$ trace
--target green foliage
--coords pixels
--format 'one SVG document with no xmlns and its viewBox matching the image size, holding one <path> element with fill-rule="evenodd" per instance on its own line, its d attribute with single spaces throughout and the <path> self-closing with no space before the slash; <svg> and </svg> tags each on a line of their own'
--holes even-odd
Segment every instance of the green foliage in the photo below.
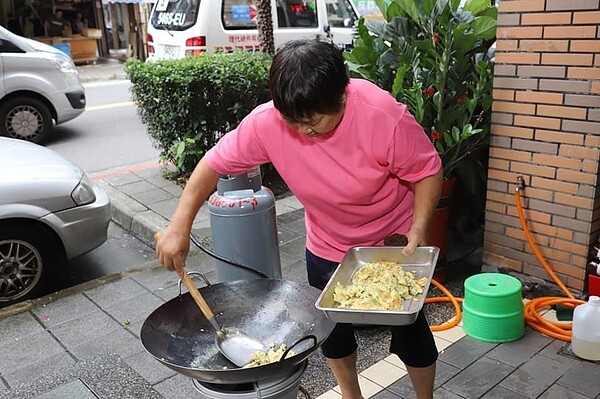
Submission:
<svg viewBox="0 0 600 399">
<path fill-rule="evenodd" d="M 392 93 L 397 100 L 404 103 L 429 135 L 443 161 L 445 177 L 458 176 L 469 177 L 470 181 L 462 181 L 466 188 L 475 193 L 482 178 L 469 168 L 483 169 L 481 163 L 487 153 L 492 100 L 493 64 L 489 58 L 490 45 L 495 41 L 497 9 L 490 5 L 490 0 L 468 0 L 462 9 L 458 8 L 460 0 L 393 0 L 389 2 L 379 0 L 377 3 L 385 19 L 360 20 L 357 27 L 355 48 L 350 52 L 345 53 L 351 75 L 368 79 Z"/>
<path fill-rule="evenodd" d="M 238 51 L 233 53 L 207 53 L 197 57 L 188 57 L 184 59 L 143 63 L 137 59 L 128 60 L 126 70 L 132 85 L 132 97 L 138 108 L 138 112 L 150 135 L 161 152 L 161 159 L 173 163 L 180 174 L 189 174 L 201 157 L 226 133 L 237 126 L 246 115 L 256 106 L 271 99 L 268 89 L 268 72 L 272 58 L 264 54 Z"/>
</svg>

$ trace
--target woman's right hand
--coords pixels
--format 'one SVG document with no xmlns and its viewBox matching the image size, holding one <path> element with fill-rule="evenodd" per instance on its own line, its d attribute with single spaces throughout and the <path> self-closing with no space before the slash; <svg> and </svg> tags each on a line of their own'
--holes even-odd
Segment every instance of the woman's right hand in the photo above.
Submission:
<svg viewBox="0 0 600 399">
<path fill-rule="evenodd" d="M 156 250 L 157 256 L 163 266 L 170 270 L 180 271 L 184 269 L 186 259 L 189 252 L 190 241 L 189 234 L 173 231 L 172 232 L 169 227 L 165 232 L 160 233 L 156 233 L 155 237 L 156 241 Z"/>
</svg>

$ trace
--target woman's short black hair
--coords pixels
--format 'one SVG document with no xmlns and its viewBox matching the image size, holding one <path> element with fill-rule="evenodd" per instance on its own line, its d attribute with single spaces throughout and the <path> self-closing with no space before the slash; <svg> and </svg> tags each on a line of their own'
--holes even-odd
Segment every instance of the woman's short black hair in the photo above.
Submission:
<svg viewBox="0 0 600 399">
<path fill-rule="evenodd" d="M 288 41 L 276 54 L 271 65 L 269 80 L 269 87 L 275 108 L 286 118 L 296 122 L 308 119 L 315 114 L 333 114 L 339 112 L 343 104 L 343 97 L 349 78 L 341 51 L 334 44 L 316 39 Z"/>
</svg>

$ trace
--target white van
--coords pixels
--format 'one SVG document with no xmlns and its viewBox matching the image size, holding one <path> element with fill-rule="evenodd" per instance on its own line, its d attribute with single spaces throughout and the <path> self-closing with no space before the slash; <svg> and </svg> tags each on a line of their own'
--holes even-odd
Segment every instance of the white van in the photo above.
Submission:
<svg viewBox="0 0 600 399">
<path fill-rule="evenodd" d="M 256 22 L 257 13 L 254 0 L 158 0 L 151 13 L 147 36 L 149 60 L 162 59 L 176 59 L 209 51 L 259 50 L 259 43 Z M 271 0 L 275 48 L 292 39 L 319 37 L 328 37 L 342 48 L 353 43 L 353 27 L 359 16 L 352 0 Z"/>
<path fill-rule="evenodd" d="M 86 103 L 85 91 L 79 79 L 77 70 L 71 58 L 56 48 L 15 34 L 0 26 L 0 135 L 40 143 L 45 142 L 51 133 L 54 125 L 69 121 L 84 112 Z"/>
</svg>

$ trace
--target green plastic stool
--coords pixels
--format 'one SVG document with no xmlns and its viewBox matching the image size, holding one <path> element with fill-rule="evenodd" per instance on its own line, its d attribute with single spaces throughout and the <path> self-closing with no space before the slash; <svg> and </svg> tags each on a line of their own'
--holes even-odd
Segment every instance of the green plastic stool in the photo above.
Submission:
<svg viewBox="0 0 600 399">
<path fill-rule="evenodd" d="M 499 343 L 514 341 L 523 336 L 525 327 L 524 318 L 524 307 L 521 293 L 523 284 L 516 278 L 507 274 L 495 273 L 481 273 L 467 278 L 464 283 L 465 291 L 463 302 L 463 329 L 467 335 L 481 341 Z"/>
</svg>

